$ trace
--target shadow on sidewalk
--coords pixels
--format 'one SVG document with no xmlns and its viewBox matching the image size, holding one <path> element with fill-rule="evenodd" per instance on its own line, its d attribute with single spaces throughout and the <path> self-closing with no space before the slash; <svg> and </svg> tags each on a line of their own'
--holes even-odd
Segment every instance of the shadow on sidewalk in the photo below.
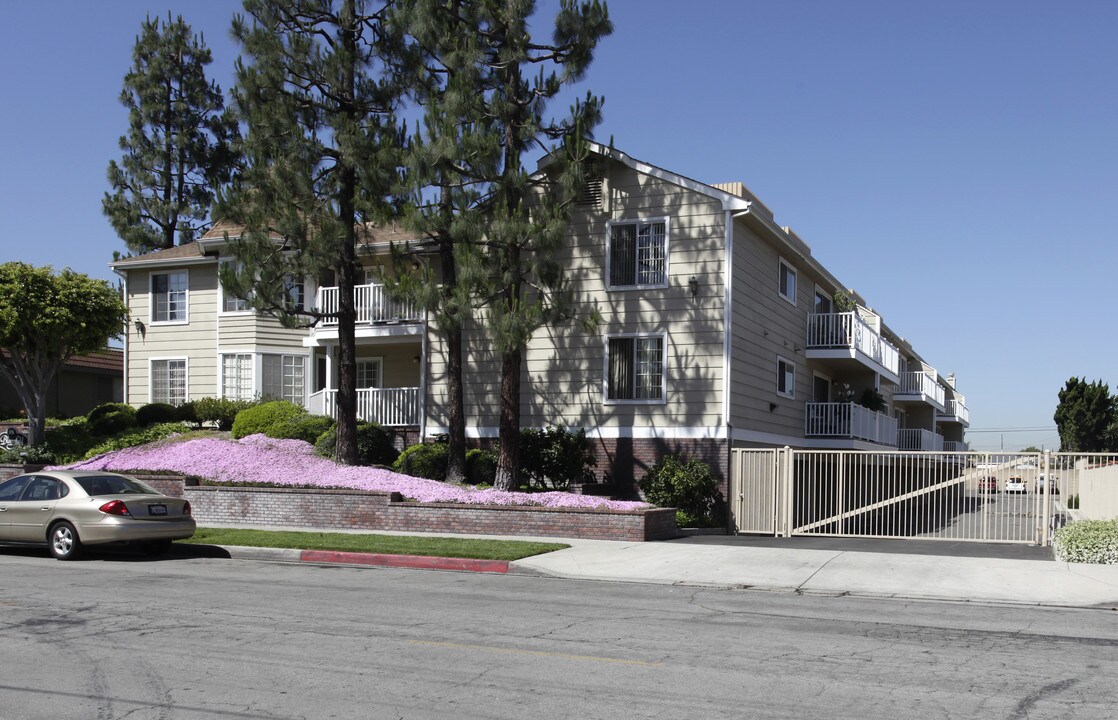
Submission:
<svg viewBox="0 0 1118 720">
<path fill-rule="evenodd" d="M 824 537 L 806 537 L 800 536 L 788 538 L 747 535 L 699 535 L 664 541 L 669 543 L 796 549 L 902 554 L 1025 560 L 1054 560 L 1052 548 L 1028 544 L 1006 543 L 991 543 L 927 540 Z"/>
</svg>

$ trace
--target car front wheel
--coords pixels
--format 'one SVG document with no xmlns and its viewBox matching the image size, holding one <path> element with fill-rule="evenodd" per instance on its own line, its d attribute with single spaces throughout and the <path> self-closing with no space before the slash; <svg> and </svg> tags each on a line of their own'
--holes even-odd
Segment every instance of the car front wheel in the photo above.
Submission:
<svg viewBox="0 0 1118 720">
<path fill-rule="evenodd" d="M 58 560 L 73 560 L 80 556 L 82 549 L 82 545 L 75 528 L 69 522 L 60 522 L 52 527 L 50 531 L 48 541 L 51 554 Z"/>
</svg>

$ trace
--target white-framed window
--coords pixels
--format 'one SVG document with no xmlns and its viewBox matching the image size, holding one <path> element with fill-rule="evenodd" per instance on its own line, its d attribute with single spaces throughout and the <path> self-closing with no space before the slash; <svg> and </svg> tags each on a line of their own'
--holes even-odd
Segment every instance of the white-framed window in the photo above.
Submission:
<svg viewBox="0 0 1118 720">
<path fill-rule="evenodd" d="M 777 357 L 777 394 L 790 398 L 794 398 L 795 392 L 796 367 L 794 363 L 782 357 Z"/>
<path fill-rule="evenodd" d="M 305 375 L 306 357 L 301 355 L 263 354 L 261 358 L 261 384 L 262 396 L 267 398 L 285 400 L 302 405 L 305 398 Z"/>
<path fill-rule="evenodd" d="M 222 285 L 222 312 L 227 314 L 240 313 L 247 313 L 252 310 L 251 299 L 236 297 L 230 293 Z M 222 260 L 221 265 L 233 267 L 239 272 L 242 266 L 240 262 L 233 260 Z"/>
<path fill-rule="evenodd" d="M 153 358 L 150 362 L 150 386 L 149 390 L 150 402 L 155 403 L 165 403 L 177 406 L 187 402 L 187 358 Z"/>
<path fill-rule="evenodd" d="M 664 334 L 651 335 L 623 335 L 606 337 L 605 380 L 605 396 L 607 402 L 664 402 L 666 394 L 666 342 Z"/>
<path fill-rule="evenodd" d="M 357 366 L 356 385 L 357 389 L 381 388 L 383 385 L 383 358 L 371 358 L 357 361 Z"/>
<path fill-rule="evenodd" d="M 779 276 L 778 291 L 781 297 L 793 305 L 797 305 L 796 296 L 797 273 L 794 267 L 780 257 L 778 269 Z"/>
<path fill-rule="evenodd" d="M 186 270 L 167 272 L 153 272 L 150 277 L 151 316 L 149 320 L 153 323 L 188 323 L 188 274 Z"/>
<path fill-rule="evenodd" d="M 305 283 L 303 277 L 299 277 L 287 275 L 284 280 L 284 299 L 286 307 L 290 310 L 301 310 L 305 309 Z"/>
<path fill-rule="evenodd" d="M 252 400 L 255 395 L 253 381 L 253 355 L 249 353 L 231 353 L 222 355 L 222 380 L 221 389 L 223 398 L 234 400 Z"/>
<path fill-rule="evenodd" d="M 832 296 L 827 294 L 820 286 L 816 285 L 815 291 L 813 312 L 816 314 L 832 314 L 834 311 L 834 306 Z"/>
<path fill-rule="evenodd" d="M 668 275 L 668 233 L 669 225 L 667 217 L 637 221 L 613 221 L 607 224 L 607 283 L 610 288 L 666 287 Z"/>
</svg>

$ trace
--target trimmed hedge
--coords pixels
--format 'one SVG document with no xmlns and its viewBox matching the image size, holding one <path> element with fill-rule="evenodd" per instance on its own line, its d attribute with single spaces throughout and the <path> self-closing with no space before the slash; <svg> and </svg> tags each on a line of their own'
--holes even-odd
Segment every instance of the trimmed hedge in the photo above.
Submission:
<svg viewBox="0 0 1118 720">
<path fill-rule="evenodd" d="M 94 408 L 86 415 L 87 426 L 91 432 L 100 435 L 110 435 L 137 425 L 137 410 L 131 406 L 123 403 L 105 403 Z"/>
<path fill-rule="evenodd" d="M 494 482 L 497 468 L 498 456 L 496 452 L 479 449 L 472 449 L 466 452 L 466 483 L 473 485 L 487 484 L 491 486 Z"/>
<path fill-rule="evenodd" d="M 1118 519 L 1110 520 L 1088 520 L 1072 522 L 1057 530 L 1054 537 L 1055 554 L 1057 559 L 1064 562 L 1112 564 L 1118 564 Z"/>
<path fill-rule="evenodd" d="M 559 426 L 540 429 L 526 429 L 521 431 L 520 463 L 522 475 L 531 483 L 541 488 L 550 487 L 557 490 L 564 490 L 572 483 L 586 483 L 595 481 L 591 468 L 598 464 L 592 446 L 583 429 L 574 432 Z"/>
<path fill-rule="evenodd" d="M 274 426 L 301 415 L 306 415 L 307 411 L 302 407 L 288 401 L 272 401 L 244 409 L 237 413 L 232 426 L 232 438 L 239 439 L 250 435 L 262 433 L 266 434 Z"/>
<path fill-rule="evenodd" d="M 160 423 L 166 423 L 178 421 L 179 417 L 177 408 L 172 405 L 165 403 L 150 403 L 140 407 L 136 412 L 136 421 L 139 426 L 148 426 Z"/>
<path fill-rule="evenodd" d="M 410 446 L 403 451 L 392 467 L 398 472 L 411 476 L 441 481 L 445 481 L 448 462 L 449 448 L 446 443 L 421 443 Z"/>
<path fill-rule="evenodd" d="M 713 510 L 718 497 L 718 485 L 708 464 L 694 459 L 684 461 L 679 455 L 664 455 L 638 484 L 647 501 L 661 507 L 675 507 L 677 511 L 677 524 L 681 527 L 714 525 Z"/>
<path fill-rule="evenodd" d="M 335 424 L 332 418 L 324 416 L 305 414 L 295 416 L 278 422 L 270 426 L 265 432 L 268 437 L 280 439 L 297 439 L 313 444 L 322 436 L 333 428 Z"/>
<path fill-rule="evenodd" d="M 392 466 L 401 453 L 395 449 L 393 433 L 376 423 L 359 422 L 357 426 L 356 436 L 358 463 L 365 466 L 376 465 Z M 337 429 L 335 424 L 315 440 L 316 453 L 325 457 L 336 458 L 336 447 Z"/>
</svg>

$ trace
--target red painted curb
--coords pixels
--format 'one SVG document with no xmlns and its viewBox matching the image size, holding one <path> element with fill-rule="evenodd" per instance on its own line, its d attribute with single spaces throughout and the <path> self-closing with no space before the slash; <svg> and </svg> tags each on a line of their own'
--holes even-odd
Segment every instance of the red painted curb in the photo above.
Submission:
<svg viewBox="0 0 1118 720">
<path fill-rule="evenodd" d="M 302 550 L 299 561 L 312 562 L 339 563 L 423 569 L 451 570 L 508 574 L 508 561 L 421 556 L 359 553 L 332 551 Z"/>
</svg>

